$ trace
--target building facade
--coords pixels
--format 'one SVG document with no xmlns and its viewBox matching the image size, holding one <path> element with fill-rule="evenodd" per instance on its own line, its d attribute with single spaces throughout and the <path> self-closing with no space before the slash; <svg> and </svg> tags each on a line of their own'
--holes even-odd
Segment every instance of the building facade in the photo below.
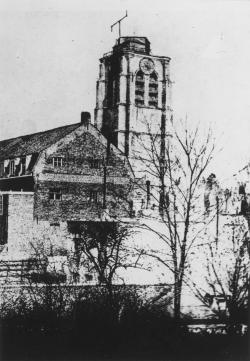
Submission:
<svg viewBox="0 0 250 361">
<path fill-rule="evenodd" d="M 133 173 L 127 160 L 117 148 L 107 143 L 104 137 L 90 122 L 90 113 L 82 113 L 82 121 L 79 123 L 12 139 L 0 141 L 0 216 L 1 224 L 0 231 L 1 259 L 22 259 L 29 258 L 39 242 L 45 243 L 49 241 L 61 248 L 74 249 L 74 234 L 70 233 L 70 222 L 84 222 L 93 221 L 98 222 L 128 218 L 131 214 L 132 200 Z"/>
<path fill-rule="evenodd" d="M 90 123 L 89 113 L 82 113 L 82 122 L 43 132 L 0 141 L 0 228 L 1 258 L 9 260 L 30 258 L 38 243 L 43 244 L 49 243 L 63 249 L 74 250 L 74 239 L 78 236 L 72 233 L 72 222 L 98 222 L 128 218 L 140 214 L 142 209 L 156 208 L 150 202 L 151 189 L 145 154 L 143 147 L 153 134 L 164 134 L 164 139 L 169 130 L 172 119 L 169 57 L 152 55 L 148 39 L 144 37 L 120 37 L 110 53 L 105 54 L 100 60 L 100 68 L 96 92 L 96 102 L 94 126 Z"/>
<path fill-rule="evenodd" d="M 79 236 L 72 231 L 76 222 L 81 223 L 125 220 L 130 222 L 132 217 L 141 216 L 148 220 L 148 231 L 140 234 L 140 246 L 144 249 L 162 251 L 159 237 L 152 235 L 151 228 L 161 229 L 159 218 L 159 198 L 154 205 L 153 187 L 159 186 L 150 169 L 150 160 L 146 145 L 151 143 L 153 137 L 159 147 L 156 151 L 160 157 L 164 154 L 165 143 L 171 139 L 172 113 L 171 102 L 170 57 L 151 55 L 150 43 L 146 37 L 120 37 L 111 52 L 104 54 L 100 61 L 99 76 L 96 89 L 96 103 L 94 125 L 90 122 L 89 113 L 82 113 L 81 123 L 73 124 L 43 132 L 1 141 L 0 148 L 0 261 L 28 260 L 44 247 L 53 247 L 57 255 L 63 254 L 64 249 L 74 254 Z M 205 237 L 207 244 L 226 235 L 223 242 L 231 237 L 231 220 L 249 214 L 248 188 L 249 174 L 246 182 L 241 180 L 237 186 L 239 190 L 218 187 L 212 178 L 204 187 L 204 206 L 201 210 L 217 212 Z M 159 267 L 155 273 L 147 270 L 145 265 L 145 272 L 134 271 L 132 276 L 124 277 L 127 283 L 141 282 L 148 283 L 167 282 L 173 274 L 166 276 L 166 272 Z M 193 272 L 200 279 L 200 264 L 207 261 L 203 243 L 201 248 L 197 247 L 192 263 Z M 185 302 L 188 307 L 193 305 L 194 295 Z M 152 261 L 149 270 L 153 269 Z M 158 187 L 156 197 L 160 193 Z"/>
</svg>

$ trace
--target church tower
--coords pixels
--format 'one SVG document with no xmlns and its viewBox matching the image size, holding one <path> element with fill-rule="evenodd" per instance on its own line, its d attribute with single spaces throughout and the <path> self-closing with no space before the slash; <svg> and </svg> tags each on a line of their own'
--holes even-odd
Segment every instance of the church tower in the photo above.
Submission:
<svg viewBox="0 0 250 361">
<path fill-rule="evenodd" d="M 97 89 L 95 115 L 95 125 L 105 136 L 112 143 L 122 151 L 124 155 L 128 157 L 133 167 L 136 158 L 135 153 L 138 149 L 138 138 L 146 137 L 151 133 L 159 133 L 159 129 L 163 129 L 167 132 L 171 117 L 172 112 L 171 107 L 171 84 L 169 70 L 170 57 L 152 55 L 149 40 L 145 37 L 129 37 L 127 36 L 118 38 L 112 51 L 103 55 L 100 61 L 99 77 L 97 81 Z"/>
</svg>

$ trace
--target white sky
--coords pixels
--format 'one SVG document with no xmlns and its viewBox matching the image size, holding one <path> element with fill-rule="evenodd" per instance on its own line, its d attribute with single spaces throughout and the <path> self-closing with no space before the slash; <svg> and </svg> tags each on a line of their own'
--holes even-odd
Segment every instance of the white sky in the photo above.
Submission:
<svg viewBox="0 0 250 361">
<path fill-rule="evenodd" d="M 27 0 L 9 1 L 0 0 L 0 125 L 0 139 L 3 139 L 80 121 L 80 112 L 84 110 L 93 112 L 95 105 L 95 90 L 98 71 L 98 59 L 113 46 L 118 32 L 110 33 L 110 25 L 125 14 L 127 8 L 129 16 L 122 24 L 122 35 L 131 35 L 146 36 L 150 39 L 153 54 L 170 56 L 173 85 L 173 106 L 175 119 L 187 116 L 190 121 L 207 125 L 211 123 L 217 138 L 218 146 L 223 148 L 216 158 L 213 168 L 220 178 L 226 178 L 244 166 L 250 159 L 250 1 L 177 1 L 173 2 L 156 0 L 146 1 L 114 0 L 106 1 L 40 0 Z"/>
</svg>

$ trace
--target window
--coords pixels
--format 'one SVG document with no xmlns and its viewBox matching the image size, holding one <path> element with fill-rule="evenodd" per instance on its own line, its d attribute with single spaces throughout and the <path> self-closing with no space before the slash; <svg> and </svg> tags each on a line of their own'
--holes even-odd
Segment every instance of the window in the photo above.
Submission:
<svg viewBox="0 0 250 361">
<path fill-rule="evenodd" d="M 3 195 L 0 195 L 0 215 L 3 215 Z"/>
<path fill-rule="evenodd" d="M 0 177 L 3 177 L 4 175 L 4 163 L 2 162 L 0 162 Z"/>
<path fill-rule="evenodd" d="M 25 174 L 26 170 L 26 158 L 24 157 L 22 157 L 20 161 L 20 175 L 21 175 Z"/>
<path fill-rule="evenodd" d="M 152 107 L 158 107 L 158 80 L 157 76 L 155 72 L 154 72 L 150 74 L 149 81 L 149 92 L 148 105 Z"/>
<path fill-rule="evenodd" d="M 92 204 L 97 204 L 102 202 L 102 193 L 99 191 L 95 190 L 91 190 L 89 193 L 89 203 Z"/>
<path fill-rule="evenodd" d="M 135 86 L 135 104 L 138 105 L 144 105 L 144 100 L 145 86 L 145 82 L 144 75 L 142 71 L 138 71 L 136 75 Z"/>
<path fill-rule="evenodd" d="M 49 199 L 52 200 L 62 200 L 62 193 L 61 189 L 56 189 L 52 188 L 54 189 L 49 189 Z"/>
<path fill-rule="evenodd" d="M 241 195 L 245 195 L 245 184 L 241 184 L 239 187 L 239 194 Z"/>
<path fill-rule="evenodd" d="M 102 160 L 100 159 L 90 159 L 90 168 L 98 169 L 101 168 L 102 162 Z"/>
<path fill-rule="evenodd" d="M 53 167 L 62 167 L 63 165 L 63 158 L 61 157 L 53 157 Z"/>
<path fill-rule="evenodd" d="M 15 173 L 15 161 L 14 160 L 10 160 L 10 175 L 14 175 Z"/>
</svg>

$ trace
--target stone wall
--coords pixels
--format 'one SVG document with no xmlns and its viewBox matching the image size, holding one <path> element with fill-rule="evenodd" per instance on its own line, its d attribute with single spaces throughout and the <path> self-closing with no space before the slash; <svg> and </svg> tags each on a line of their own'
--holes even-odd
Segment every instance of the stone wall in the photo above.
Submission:
<svg viewBox="0 0 250 361">
<path fill-rule="evenodd" d="M 52 223 L 45 221 L 40 221 L 34 218 L 34 193 L 30 192 L 8 192 L 8 231 L 7 248 L 8 252 L 4 254 L 1 254 L 1 259 L 23 259 L 31 257 L 37 254 L 43 255 L 41 253 L 49 250 L 52 246 L 56 249 L 69 249 L 73 247 L 73 236 L 68 231 L 66 222 Z"/>
<path fill-rule="evenodd" d="M 129 203 L 128 199 L 130 188 L 129 186 L 124 186 L 107 184 L 106 191 L 106 200 L 108 211 L 103 211 L 103 206 L 104 196 L 103 191 L 104 185 L 92 183 L 86 184 L 81 183 L 63 182 L 41 181 L 39 183 L 39 188 L 35 196 L 35 218 L 40 221 L 44 220 L 54 222 L 76 220 L 89 221 L 87 220 L 98 221 L 102 216 L 103 212 L 107 213 L 114 216 L 125 217 L 129 217 Z M 49 191 L 55 187 L 61 190 L 62 194 L 62 200 L 55 200 L 49 199 Z M 97 202 L 91 201 L 91 192 L 97 191 Z"/>
<path fill-rule="evenodd" d="M 155 56 L 148 52 L 148 50 L 137 52 L 132 44 L 129 54 L 123 45 L 119 46 L 119 51 L 105 54 L 100 60 L 100 69 L 99 78 L 97 82 L 96 104 L 95 115 L 95 124 L 105 135 L 109 135 L 119 149 L 129 156 L 134 171 L 137 172 L 138 165 L 135 161 L 138 157 L 138 152 L 142 152 L 144 148 L 143 144 L 139 149 L 136 143 L 136 137 L 151 133 L 159 133 L 162 120 L 166 123 L 166 130 L 168 133 L 172 118 L 171 101 L 171 88 L 172 84 L 170 80 L 170 58 L 162 56 Z M 151 73 L 156 77 L 154 85 L 157 92 L 150 88 L 150 73 L 142 71 L 141 64 L 146 59 L 150 59 L 153 66 Z M 137 84 L 137 77 L 138 71 L 143 73 L 143 80 L 143 85 Z M 141 103 L 137 102 L 138 91 L 141 96 Z M 153 105 L 151 100 L 154 95 L 156 97 Z M 128 37 L 127 42 L 134 43 Z M 148 136 L 147 142 L 150 140 Z"/>
<path fill-rule="evenodd" d="M 29 235 L 33 227 L 34 223 L 33 215 L 34 199 L 34 194 L 31 192 L 27 192 L 11 193 L 10 191 L 8 198 L 9 198 L 8 205 L 8 252 L 14 257 L 18 254 L 24 252 L 27 244 L 27 235 Z"/>
<path fill-rule="evenodd" d="M 52 222 L 75 220 L 99 220 L 103 213 L 103 207 L 106 200 L 106 206 L 109 215 L 120 217 L 128 217 L 130 211 L 132 195 L 132 190 L 131 171 L 125 159 L 117 154 L 120 153 L 112 146 L 108 150 L 106 141 L 93 126 L 90 130 L 82 128 L 81 134 L 79 128 L 77 133 L 65 138 L 42 153 L 35 169 L 36 177 L 35 204 L 34 213 L 36 220 L 44 220 Z M 61 193 L 61 199 L 51 199 L 49 194 L 52 189 L 58 189 Z M 62 158 L 62 166 L 53 167 L 53 157 L 58 157 Z M 97 192 L 96 196 L 96 200 L 91 199 L 92 192 Z"/>
<path fill-rule="evenodd" d="M 92 158 L 97 159 L 101 162 L 108 157 L 108 175 L 113 176 L 128 176 L 129 172 L 128 167 L 125 166 L 123 157 L 118 157 L 118 151 L 114 152 L 114 148 L 111 146 L 109 151 L 107 148 L 107 142 L 95 133 L 95 129 L 87 129 L 79 134 L 73 134 L 71 138 L 64 138 L 57 144 L 55 146 L 48 149 L 45 154 L 45 161 L 43 171 L 43 173 L 81 174 L 90 175 L 95 177 L 102 175 L 103 167 L 95 168 L 91 167 Z M 63 167 L 54 168 L 52 162 L 53 156 L 58 156 L 63 157 Z"/>
</svg>

